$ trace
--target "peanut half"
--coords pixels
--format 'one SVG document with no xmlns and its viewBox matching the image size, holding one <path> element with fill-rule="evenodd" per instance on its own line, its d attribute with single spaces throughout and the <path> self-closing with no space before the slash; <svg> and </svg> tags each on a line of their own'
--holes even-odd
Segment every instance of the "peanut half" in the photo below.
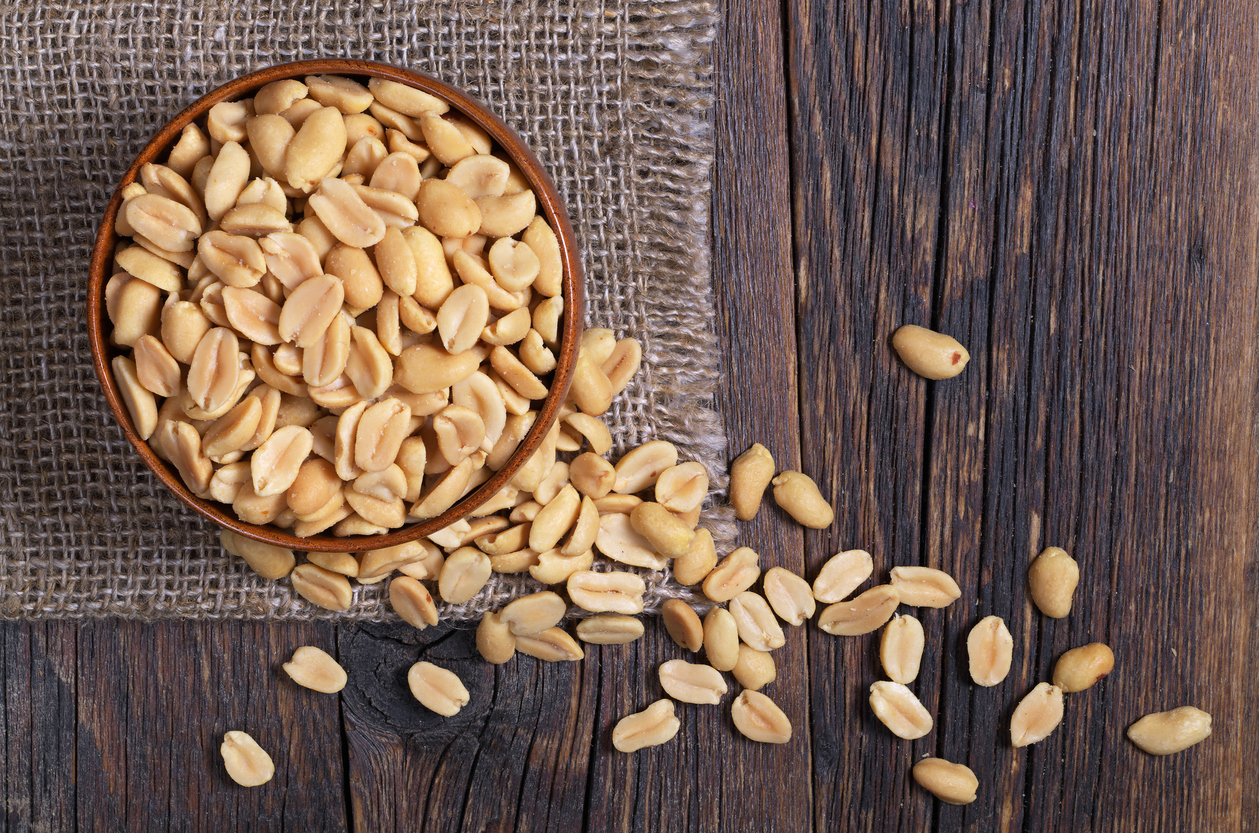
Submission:
<svg viewBox="0 0 1259 833">
<path fill-rule="evenodd" d="M 1169 755 L 1185 750 L 1210 736 L 1212 719 L 1208 713 L 1192 706 L 1185 706 L 1168 711 L 1146 715 L 1131 725 L 1126 732 L 1131 741 L 1144 751 L 1152 755 Z"/>
<path fill-rule="evenodd" d="M 1050 546 L 1040 553 L 1029 566 L 1028 585 L 1033 601 L 1042 613 L 1053 618 L 1064 618 L 1070 613 L 1074 593 L 1079 581 L 1079 570 L 1077 562 L 1063 549 Z"/>
<path fill-rule="evenodd" d="M 881 627 L 891 618 L 899 603 L 899 591 L 891 585 L 881 585 L 871 589 L 851 600 L 832 604 L 820 613 L 818 623 L 822 630 L 833 635 L 855 636 L 871 632 Z"/>
<path fill-rule="evenodd" d="M 620 752 L 632 752 L 646 747 L 660 745 L 672 739 L 677 733 L 680 727 L 680 722 L 675 714 L 673 701 L 666 699 L 660 699 L 644 710 L 621 719 L 613 729 L 612 738 L 614 747 Z"/>
<path fill-rule="evenodd" d="M 678 701 L 696 704 L 718 704 L 728 688 L 720 672 L 710 666 L 689 663 L 683 660 L 678 659 L 665 662 L 659 668 L 660 683 L 666 694 Z"/>
<path fill-rule="evenodd" d="M 885 672 L 891 681 L 907 685 L 914 681 L 918 674 L 925 645 L 924 629 L 918 619 L 912 616 L 895 616 L 884 628 L 880 643 L 880 659 Z"/>
<path fill-rule="evenodd" d="M 1048 683 L 1041 682 L 1017 705 L 1011 719 L 1011 733 L 1012 745 L 1017 748 L 1036 743 L 1047 738 L 1062 721 L 1064 704 L 1062 690 Z"/>
<path fill-rule="evenodd" d="M 730 478 L 729 495 L 738 519 L 744 521 L 752 519 L 759 510 L 764 493 L 773 478 L 775 469 L 774 459 L 768 450 L 760 443 L 756 443 L 734 460 L 730 468 Z"/>
<path fill-rule="evenodd" d="M 1004 680 L 1008 674 L 1012 663 L 1013 639 L 1003 619 L 996 616 L 987 616 L 975 625 L 968 636 L 967 641 L 970 674 L 975 684 L 986 687 L 995 686 Z"/>
<path fill-rule="evenodd" d="M 781 567 L 773 567 L 764 574 L 763 587 L 766 599 L 779 617 L 789 624 L 798 626 L 814 615 L 816 608 L 816 600 L 809 585 L 803 578 Z"/>
<path fill-rule="evenodd" d="M 975 801 L 978 787 L 978 780 L 974 772 L 964 765 L 950 762 L 939 758 L 925 758 L 915 764 L 912 771 L 915 781 L 945 803 L 956 805 L 965 805 Z"/>
<path fill-rule="evenodd" d="M 347 681 L 346 672 L 335 659 L 321 649 L 311 646 L 302 646 L 295 651 L 290 661 L 283 664 L 282 668 L 294 681 L 303 687 L 324 693 L 336 693 L 343 689 Z"/>
<path fill-rule="evenodd" d="M 955 339 L 950 336 L 915 325 L 904 325 L 897 330 L 892 339 L 892 345 L 901 359 L 912 372 L 929 379 L 940 380 L 954 377 L 962 372 L 970 358 L 968 351 Z"/>
<path fill-rule="evenodd" d="M 785 636 L 778 621 L 765 598 L 754 592 L 744 590 L 729 602 L 729 612 L 734 618 L 740 638 L 744 643 L 760 651 L 768 651 L 781 647 L 785 644 Z"/>
<path fill-rule="evenodd" d="M 446 717 L 454 716 L 470 701 L 470 694 L 457 675 L 453 672 L 422 660 L 413 665 L 408 672 L 408 685 L 415 699 L 436 714 Z"/>
<path fill-rule="evenodd" d="M 793 471 L 785 471 L 772 480 L 776 502 L 798 522 L 807 527 L 819 529 L 829 527 L 835 518 L 832 507 L 822 496 L 817 484 L 805 474 Z"/>
<path fill-rule="evenodd" d="M 732 703 L 732 718 L 737 729 L 748 739 L 762 743 L 781 744 L 789 742 L 792 735 L 792 726 L 790 721 L 780 708 L 768 697 L 757 691 L 745 690 Z"/>
<path fill-rule="evenodd" d="M 593 644 L 625 644 L 636 640 L 644 634 L 644 626 L 641 620 L 629 615 L 608 613 L 595 616 L 581 621 L 576 628 L 577 637 L 582 641 Z"/>
<path fill-rule="evenodd" d="M 249 734 L 241 731 L 228 731 L 224 736 L 220 749 L 226 771 L 233 781 L 242 786 L 250 787 L 259 786 L 271 780 L 274 775 L 275 769 L 272 759 Z"/>
<path fill-rule="evenodd" d="M 1114 667 L 1114 654 L 1108 646 L 1102 643 L 1091 643 L 1087 645 L 1068 650 L 1056 662 L 1052 676 L 1053 684 L 1067 694 L 1087 690 L 1110 673 Z"/>
<path fill-rule="evenodd" d="M 873 574 L 873 561 L 869 552 L 854 549 L 838 553 L 825 563 L 814 581 L 812 588 L 815 599 L 819 602 L 830 604 L 844 600 Z"/>
<path fill-rule="evenodd" d="M 911 740 L 925 736 L 933 727 L 933 719 L 921 702 L 905 685 L 894 682 L 878 681 L 871 686 L 869 702 L 876 716 L 891 732 L 899 737 Z"/>
<path fill-rule="evenodd" d="M 942 571 L 932 568 L 912 566 L 901 566 L 891 569 L 891 584 L 899 591 L 901 604 L 916 607 L 944 608 L 961 596 L 960 589 L 952 577 Z"/>
</svg>

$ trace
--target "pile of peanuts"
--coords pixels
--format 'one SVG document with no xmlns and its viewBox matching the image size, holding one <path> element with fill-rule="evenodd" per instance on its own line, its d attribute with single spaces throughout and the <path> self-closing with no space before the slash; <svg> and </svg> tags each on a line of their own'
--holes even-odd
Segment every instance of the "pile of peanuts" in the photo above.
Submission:
<svg viewBox="0 0 1259 833">
<path fill-rule="evenodd" d="M 163 164 L 146 164 L 122 194 L 114 272 L 105 287 L 117 386 L 139 436 L 176 469 L 193 495 L 227 504 L 242 521 L 283 527 L 304 538 L 328 530 L 338 536 L 377 534 L 439 515 L 502 468 L 533 424 L 555 368 L 564 308 L 560 247 L 527 182 L 484 131 L 431 94 L 387 80 L 313 76 L 270 82 L 249 99 L 216 104 L 203 124 L 188 124 Z M 589 415 L 602 414 L 635 371 L 642 351 L 630 340 L 593 346 L 579 359 L 567 414 L 547 447 L 583 441 Z M 544 473 L 540 460 L 516 480 L 534 485 Z"/>
</svg>

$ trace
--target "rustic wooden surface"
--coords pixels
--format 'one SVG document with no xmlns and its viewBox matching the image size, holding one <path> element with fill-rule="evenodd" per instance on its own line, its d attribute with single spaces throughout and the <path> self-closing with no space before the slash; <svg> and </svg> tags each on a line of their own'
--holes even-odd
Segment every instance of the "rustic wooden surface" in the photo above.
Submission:
<svg viewBox="0 0 1259 833">
<path fill-rule="evenodd" d="M 736 736 L 726 710 L 680 705 L 682 729 L 675 743 L 627 757 L 610 749 L 611 723 L 659 696 L 653 668 L 678 653 L 656 622 L 633 648 L 593 648 L 581 665 L 547 665 L 522 657 L 497 670 L 478 661 L 466 630 L 259 624 L 7 623 L 0 627 L 0 830 L 847 830 L 1244 830 L 1259 826 L 1255 707 L 1257 551 L 1256 324 L 1259 320 L 1258 10 L 1218 0 L 1181 2 L 767 2 L 729 3 L 715 54 L 719 92 L 713 226 L 720 333 L 730 346 L 720 400 L 734 452 L 759 439 L 786 465 L 803 465 L 834 498 L 838 520 L 832 530 L 801 532 L 772 507 L 744 530 L 768 561 L 811 573 L 835 550 L 859 545 L 873 552 L 881 576 L 894 564 L 938 565 L 958 577 L 964 600 L 943 611 L 919 611 L 931 648 L 915 688 L 938 719 L 934 732 L 914 743 L 893 739 L 868 712 L 865 690 L 876 677 L 872 637 L 837 640 L 811 628 L 792 629 L 770 692 L 792 719 L 797 736 L 787 747 L 760 747 Z M 1007 745 L 1012 704 L 1048 673 L 1061 650 L 1096 639 L 1115 646 L 1117 671 L 1091 691 L 1069 696 L 1062 728 L 1030 750 Z M 960 379 L 932 384 L 909 375 L 892 356 L 888 337 L 901 322 L 934 326 L 960 337 L 974 358 Z M 1170 759 L 1144 756 L 1123 738 L 1123 728 L 1142 713 L 1191 702 L 1215 715 L 1210 740 Z M 1053 622 L 1032 611 L 1023 588 L 1027 560 L 1050 543 L 1073 551 L 1083 572 L 1073 616 Z M 994 690 L 968 685 L 963 642 L 970 625 L 991 612 L 1007 618 L 1017 651 L 1011 676 Z M 404 671 L 421 654 L 458 670 L 474 698 L 455 720 L 438 720 L 408 697 Z M 352 669 L 350 685 L 339 700 L 278 683 L 277 666 L 298 644 L 322 645 Z M 938 804 L 908 779 L 911 762 L 927 754 L 967 762 L 980 776 L 979 800 L 964 809 Z M 277 758 L 277 778 L 261 790 L 236 788 L 223 773 L 216 747 L 227 728 L 247 729 Z"/>
</svg>

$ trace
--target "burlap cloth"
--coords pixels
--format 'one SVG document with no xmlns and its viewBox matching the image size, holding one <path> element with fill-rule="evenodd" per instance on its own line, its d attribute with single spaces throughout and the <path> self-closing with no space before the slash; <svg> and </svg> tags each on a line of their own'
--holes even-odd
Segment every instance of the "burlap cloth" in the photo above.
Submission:
<svg viewBox="0 0 1259 833">
<path fill-rule="evenodd" d="M 418 69 L 457 84 L 489 104 L 532 145 L 566 199 L 581 247 L 589 297 L 587 322 L 639 338 L 645 351 L 642 372 L 606 417 L 620 451 L 655 436 L 676 442 L 683 458 L 704 462 L 719 490 L 724 484 L 724 432 L 711 406 L 720 351 L 712 332 L 709 217 L 712 3 L 577 0 L 506 2 L 307 2 L 303 0 L 103 2 L 53 0 L 0 7 L 0 303 L 3 380 L 0 390 L 0 617 L 390 618 L 382 584 L 357 588 L 353 611 L 331 615 L 295 597 L 288 582 L 266 582 L 219 549 L 216 529 L 171 496 L 136 458 L 108 411 L 91 368 L 84 316 L 87 259 L 100 216 L 119 178 L 149 136 L 188 102 L 232 77 L 266 65 L 314 57 L 363 57 Z M 496 578 L 469 607 L 445 613 L 461 619 L 524 591 L 531 580 Z M 728 510 L 706 509 L 705 521 L 723 542 L 730 538 Z M 659 575 L 651 580 L 648 608 L 680 590 Z"/>
</svg>

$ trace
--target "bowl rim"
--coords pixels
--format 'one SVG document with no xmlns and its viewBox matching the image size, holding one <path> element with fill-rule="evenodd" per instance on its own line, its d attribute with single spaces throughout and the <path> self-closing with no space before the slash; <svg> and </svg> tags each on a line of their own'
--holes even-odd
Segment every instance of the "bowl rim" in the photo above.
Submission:
<svg viewBox="0 0 1259 833">
<path fill-rule="evenodd" d="M 157 478 L 185 504 L 217 525 L 254 540 L 300 551 L 359 552 L 395 546 L 419 539 L 469 516 L 475 509 L 499 492 L 538 448 L 555 423 L 570 387 L 584 320 L 584 287 L 575 233 L 559 193 L 540 161 L 519 135 L 486 106 L 461 89 L 427 74 L 378 62 L 349 59 L 316 59 L 272 65 L 237 77 L 203 95 L 184 108 L 147 141 L 120 180 L 101 220 L 89 263 L 87 322 L 94 369 L 109 407 L 133 448 Z M 501 469 L 439 516 L 379 535 L 337 537 L 324 534 L 302 538 L 276 526 L 247 524 L 227 511 L 226 505 L 194 496 L 172 465 L 162 461 L 136 431 L 109 367 L 111 348 L 105 337 L 111 326 L 105 313 L 104 288 L 119 237 L 113 228 L 122 202 L 122 190 L 137 179 L 141 168 L 169 149 L 185 126 L 207 113 L 214 104 L 239 99 L 273 81 L 322 74 L 378 77 L 415 87 L 445 100 L 494 139 L 533 187 L 542 213 L 558 239 L 561 260 L 564 313 L 558 351 L 550 389 L 529 432 Z"/>
</svg>

